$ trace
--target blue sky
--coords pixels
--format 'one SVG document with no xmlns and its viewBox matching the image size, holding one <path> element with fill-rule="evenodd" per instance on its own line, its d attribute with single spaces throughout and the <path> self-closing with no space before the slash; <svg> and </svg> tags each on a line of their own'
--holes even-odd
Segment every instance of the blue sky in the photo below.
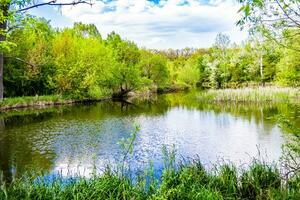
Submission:
<svg viewBox="0 0 300 200">
<path fill-rule="evenodd" d="M 235 0 L 110 0 L 96 1 L 92 0 L 93 6 L 86 5 L 68 6 L 60 8 L 48 7 L 41 7 L 30 11 L 32 14 L 43 17 L 51 21 L 52 25 L 59 28 L 70 26 L 75 22 L 92 23 L 96 25 L 103 37 L 112 31 L 119 33 L 124 38 L 135 41 L 141 47 L 163 49 L 172 48 L 197 47 L 208 47 L 213 44 L 216 36 L 220 32 L 228 34 L 233 42 L 239 43 L 247 37 L 246 31 L 241 31 L 234 25 L 239 18 L 237 11 L 239 7 Z M 67 2 L 72 0 L 58 0 L 58 2 Z"/>
</svg>

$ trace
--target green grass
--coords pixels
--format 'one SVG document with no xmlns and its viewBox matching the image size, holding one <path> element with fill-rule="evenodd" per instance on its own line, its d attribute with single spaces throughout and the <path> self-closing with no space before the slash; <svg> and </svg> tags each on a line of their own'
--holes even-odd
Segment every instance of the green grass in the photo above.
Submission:
<svg viewBox="0 0 300 200">
<path fill-rule="evenodd" d="M 288 88 L 276 87 L 267 87 L 247 88 L 231 89 L 209 90 L 204 92 L 197 96 L 198 101 L 207 102 L 258 102 L 256 103 L 265 102 L 275 102 L 292 103 L 296 103 L 300 101 L 300 88 Z"/>
<path fill-rule="evenodd" d="M 39 106 L 46 106 L 60 104 L 67 104 L 84 101 L 97 100 L 102 100 L 100 99 L 77 98 L 74 98 L 65 96 L 57 95 L 49 95 L 47 96 L 32 96 L 16 97 L 6 98 L 1 102 L 0 103 L 0 110 L 2 110 L 18 108 L 32 107 Z"/>
<path fill-rule="evenodd" d="M 223 165 L 212 171 L 208 172 L 199 161 L 194 161 L 187 164 L 182 165 L 177 168 L 166 168 L 163 173 L 162 177 L 156 181 L 152 179 L 155 177 L 149 177 L 149 173 L 145 173 L 139 176 L 134 182 L 130 179 L 108 170 L 104 174 L 90 178 L 81 178 L 71 179 L 67 181 L 59 177 L 54 181 L 50 183 L 33 177 L 29 178 L 24 178 L 16 180 L 10 184 L 2 185 L 0 192 L 0 199 L 39 199 L 43 200 L 52 199 L 296 199 L 300 199 L 300 180 L 298 176 L 284 182 L 277 168 L 260 162 L 255 162 L 244 170 L 239 170 L 235 167 L 231 165 Z"/>
<path fill-rule="evenodd" d="M 22 105 L 27 105 L 36 103 L 41 102 L 60 102 L 67 99 L 59 95 L 50 95 L 48 96 L 28 96 L 18 97 L 4 98 L 4 99 L 0 104 L 1 107 L 5 106 Z"/>
</svg>

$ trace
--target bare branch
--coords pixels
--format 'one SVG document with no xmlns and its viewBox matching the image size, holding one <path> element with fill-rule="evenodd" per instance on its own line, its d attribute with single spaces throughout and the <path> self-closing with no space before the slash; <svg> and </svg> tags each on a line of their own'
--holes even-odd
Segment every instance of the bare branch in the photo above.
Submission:
<svg viewBox="0 0 300 200">
<path fill-rule="evenodd" d="M 89 2 L 82 0 L 75 1 L 75 0 L 71 2 L 67 3 L 57 3 L 57 0 L 53 0 L 48 2 L 43 3 L 35 4 L 31 6 L 17 10 L 16 12 L 22 12 L 35 8 L 48 5 L 51 6 L 74 6 L 80 4 L 87 4 L 92 6 L 93 4 L 90 2 Z"/>
</svg>

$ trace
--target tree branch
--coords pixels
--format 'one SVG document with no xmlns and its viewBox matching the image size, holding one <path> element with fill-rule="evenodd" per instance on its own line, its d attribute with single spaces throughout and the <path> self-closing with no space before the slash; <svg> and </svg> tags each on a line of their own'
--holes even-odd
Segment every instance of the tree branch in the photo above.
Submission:
<svg viewBox="0 0 300 200">
<path fill-rule="evenodd" d="M 300 23 L 298 22 L 289 15 L 283 7 L 278 0 L 275 0 L 277 3 L 279 7 L 283 12 L 286 17 L 290 19 L 294 24 L 295 22 L 295 25 L 299 27 L 300 25 Z"/>
<path fill-rule="evenodd" d="M 32 67 L 35 67 L 35 65 L 33 65 L 33 64 L 26 61 L 18 57 L 9 56 L 5 56 L 5 58 L 9 58 L 14 59 L 21 62 L 26 64 Z"/>
<path fill-rule="evenodd" d="M 283 0 L 283 2 L 284 6 L 289 8 L 293 13 L 299 17 L 300 17 L 300 14 L 298 10 L 297 12 L 294 8 L 293 10 L 293 7 L 285 3 L 285 1 Z M 299 5 L 297 1 L 296 2 L 298 6 L 299 11 L 300 10 L 299 7 Z"/>
<path fill-rule="evenodd" d="M 90 2 L 89 2 L 82 0 L 75 1 L 75 0 L 71 2 L 67 3 L 57 3 L 56 4 L 57 0 L 53 0 L 48 2 L 43 3 L 35 4 L 31 6 L 17 10 L 16 12 L 22 12 L 35 8 L 48 5 L 51 6 L 74 6 L 78 4 L 87 4 L 92 6 L 93 4 Z"/>
</svg>

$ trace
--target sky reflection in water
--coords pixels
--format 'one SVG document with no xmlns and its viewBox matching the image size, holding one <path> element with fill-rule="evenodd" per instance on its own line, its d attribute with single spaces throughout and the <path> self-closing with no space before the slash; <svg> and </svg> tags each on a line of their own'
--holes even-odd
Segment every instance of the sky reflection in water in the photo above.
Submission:
<svg viewBox="0 0 300 200">
<path fill-rule="evenodd" d="M 288 115 L 291 108 L 287 105 L 212 105 L 202 104 L 196 101 L 197 92 L 183 94 L 170 94 L 158 96 L 148 100 L 133 100 L 131 104 L 116 102 L 106 102 L 87 105 L 79 105 L 68 107 L 49 108 L 45 111 L 23 111 L 17 114 L 7 114 L 1 118 L 0 157 L 1 169 L 5 178 L 10 179 L 14 176 L 21 176 L 29 169 L 42 170 L 47 173 L 54 174 L 59 173 L 65 176 L 77 174 L 88 176 L 96 166 L 99 173 L 108 164 L 114 165 L 122 159 L 122 149 L 118 143 L 121 138 L 129 138 L 134 122 L 140 123 L 141 129 L 136 140 L 134 154 L 130 160 L 130 164 L 133 170 L 143 169 L 151 160 L 158 175 L 163 165 L 162 148 L 163 144 L 170 148 L 175 145 L 177 157 L 192 158 L 199 157 L 204 164 L 210 165 L 221 159 L 239 164 L 250 162 L 253 156 L 257 156 L 259 148 L 265 158 L 270 161 L 276 161 L 280 157 L 282 145 L 284 141 L 283 134 L 273 118 L 276 114 L 284 114 Z"/>
</svg>

